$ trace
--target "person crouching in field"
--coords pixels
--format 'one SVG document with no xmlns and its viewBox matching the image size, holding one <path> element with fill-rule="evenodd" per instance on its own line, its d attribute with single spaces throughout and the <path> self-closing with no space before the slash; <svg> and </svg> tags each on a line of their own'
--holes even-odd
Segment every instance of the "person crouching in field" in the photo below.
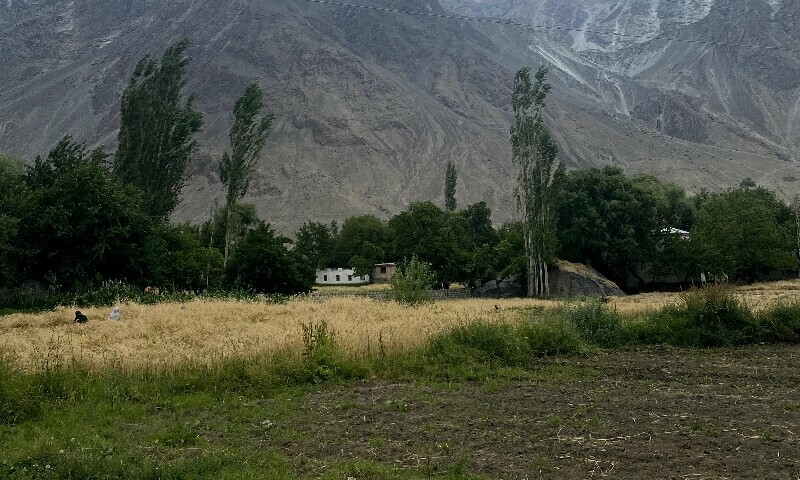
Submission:
<svg viewBox="0 0 800 480">
<path fill-rule="evenodd" d="M 79 311 L 75 311 L 75 316 L 74 323 L 76 323 L 83 324 L 88 322 L 88 318 L 83 314 Z"/>
</svg>

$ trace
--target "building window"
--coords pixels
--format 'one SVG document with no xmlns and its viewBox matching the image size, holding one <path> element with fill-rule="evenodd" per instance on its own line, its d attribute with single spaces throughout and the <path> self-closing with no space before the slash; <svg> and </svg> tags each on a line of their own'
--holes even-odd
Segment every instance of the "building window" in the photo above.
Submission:
<svg viewBox="0 0 800 480">
<path fill-rule="evenodd" d="M 385 266 L 381 266 L 380 269 L 380 273 L 382 274 L 386 274 L 387 272 L 387 268 Z"/>
<path fill-rule="evenodd" d="M 348 281 L 352 281 L 353 278 L 352 275 L 348 275 Z"/>
<path fill-rule="evenodd" d="M 323 281 L 328 281 L 328 277 L 329 276 L 325 275 L 324 274 Z"/>
<path fill-rule="evenodd" d="M 340 281 L 340 275 L 336 275 L 336 280 L 337 282 Z"/>
</svg>

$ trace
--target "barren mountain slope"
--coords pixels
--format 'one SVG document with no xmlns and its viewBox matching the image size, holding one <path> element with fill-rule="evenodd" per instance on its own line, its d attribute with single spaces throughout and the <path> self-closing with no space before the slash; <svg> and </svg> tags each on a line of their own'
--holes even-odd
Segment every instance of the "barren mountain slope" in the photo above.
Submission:
<svg viewBox="0 0 800 480">
<path fill-rule="evenodd" d="M 513 177 L 509 144 L 511 82 L 518 67 L 550 65 L 554 90 L 546 110 L 569 167 L 618 164 L 633 172 L 652 172 L 694 189 L 731 187 L 747 176 L 792 195 L 797 187 L 783 178 L 800 177 L 793 155 L 799 139 L 793 124 L 798 112 L 797 53 L 775 52 L 769 57 L 653 39 L 614 45 L 590 34 L 588 38 L 474 22 L 319 5 L 300 0 L 181 0 L 170 2 L 111 0 L 104 3 L 8 0 L 0 3 L 0 141 L 0 150 L 29 158 L 47 151 L 64 133 L 114 149 L 120 96 L 136 61 L 146 54 L 159 54 L 168 45 L 185 36 L 193 40 L 187 92 L 195 92 L 207 121 L 185 196 L 174 217 L 179 220 L 202 221 L 222 193 L 215 162 L 226 147 L 232 104 L 249 82 L 260 81 L 277 116 L 250 198 L 264 217 L 286 233 L 308 220 L 327 221 L 370 212 L 385 217 L 422 198 L 442 202 L 443 170 L 449 158 L 459 167 L 459 203 L 487 200 L 500 221 L 513 216 Z M 671 12 L 664 24 L 681 35 L 706 35 L 716 42 L 739 33 L 726 30 L 711 6 L 708 14 Z M 561 22 L 569 15 L 582 19 L 581 9 L 594 12 L 587 19 L 601 18 L 600 9 L 625 3 L 617 17 L 636 8 L 635 2 L 574 1 L 566 12 L 567 2 L 550 0 L 551 8 L 537 7 L 543 17 L 529 14 L 529 21 Z M 782 25 L 767 16 L 745 39 L 754 43 L 773 41 Z M 538 2 L 486 1 L 497 15 L 528 11 Z M 403 1 L 405 11 L 447 13 L 434 0 Z M 797 33 L 790 33 L 780 41 L 797 46 Z M 464 12 L 467 7 L 447 0 L 447 9 Z M 669 17 L 686 16 L 681 27 Z M 365 4 L 398 6 L 389 0 Z M 605 16 L 598 30 L 611 24 Z"/>
</svg>

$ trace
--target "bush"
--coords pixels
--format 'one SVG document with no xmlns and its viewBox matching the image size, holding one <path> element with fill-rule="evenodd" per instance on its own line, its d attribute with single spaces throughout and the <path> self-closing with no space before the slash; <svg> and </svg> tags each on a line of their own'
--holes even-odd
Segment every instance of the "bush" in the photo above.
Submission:
<svg viewBox="0 0 800 480">
<path fill-rule="evenodd" d="M 800 301 L 779 303 L 764 311 L 758 317 L 758 329 L 757 340 L 766 343 L 796 343 L 800 342 Z"/>
<path fill-rule="evenodd" d="M 429 290 L 433 284 L 435 276 L 432 272 L 430 264 L 420 260 L 413 254 L 411 259 L 402 263 L 390 280 L 392 295 L 393 299 L 400 303 L 413 306 L 431 302 L 431 298 Z"/>
<path fill-rule="evenodd" d="M 519 332 L 526 341 L 529 353 L 535 357 L 542 357 L 558 355 L 573 355 L 582 353 L 584 350 L 584 346 L 579 335 L 567 322 L 551 321 L 535 322 L 531 321 L 523 323 L 519 328 Z"/>
<path fill-rule="evenodd" d="M 579 337 L 568 325 L 553 319 L 540 322 L 528 321 L 515 326 L 502 324 L 491 324 L 483 322 L 476 322 L 461 326 L 433 338 L 429 344 L 427 354 L 435 358 L 437 362 L 451 366 L 458 365 L 483 364 L 487 366 L 513 366 L 522 367 L 529 366 L 536 359 L 552 355 L 567 355 L 580 353 L 584 348 Z"/>
<path fill-rule="evenodd" d="M 511 366 L 523 364 L 526 358 L 527 346 L 524 340 L 512 326 L 476 322 L 457 327 L 432 339 L 429 345 L 428 353 L 441 361 L 451 364 L 457 364 L 466 362 L 489 363 Z"/>
<path fill-rule="evenodd" d="M 628 342 L 628 332 L 623 329 L 620 316 L 615 312 L 611 312 L 598 301 L 593 301 L 567 309 L 563 313 L 566 322 L 573 326 L 580 337 L 591 344 L 603 347 L 614 347 L 622 345 Z"/>
<path fill-rule="evenodd" d="M 730 286 L 724 285 L 715 285 L 693 289 L 681 295 L 677 308 L 673 310 L 673 314 L 685 320 L 685 325 L 677 340 L 683 345 L 703 347 L 712 347 L 738 345 L 752 342 L 756 328 L 754 315 L 752 309 L 735 297 Z"/>
</svg>

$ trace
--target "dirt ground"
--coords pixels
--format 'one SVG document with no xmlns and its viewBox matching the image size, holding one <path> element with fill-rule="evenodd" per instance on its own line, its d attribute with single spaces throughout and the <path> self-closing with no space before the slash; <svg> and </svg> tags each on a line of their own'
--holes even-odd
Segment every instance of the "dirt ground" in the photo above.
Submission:
<svg viewBox="0 0 800 480">
<path fill-rule="evenodd" d="M 690 351 L 659 347 L 604 353 L 589 357 L 547 360 L 525 380 L 430 384 L 404 384 L 371 382 L 315 393 L 302 397 L 299 415 L 292 416 L 276 443 L 293 461 L 302 477 L 321 477 L 330 464 L 338 459 L 369 459 L 401 470 L 427 465 L 431 472 L 448 471 L 504 479 L 547 478 L 612 478 L 769 479 L 800 479 L 800 347 L 781 346 L 701 351 Z M 285 436 L 287 429 L 300 433 L 295 438 Z M 269 430 L 261 440 L 271 444 Z"/>
</svg>

